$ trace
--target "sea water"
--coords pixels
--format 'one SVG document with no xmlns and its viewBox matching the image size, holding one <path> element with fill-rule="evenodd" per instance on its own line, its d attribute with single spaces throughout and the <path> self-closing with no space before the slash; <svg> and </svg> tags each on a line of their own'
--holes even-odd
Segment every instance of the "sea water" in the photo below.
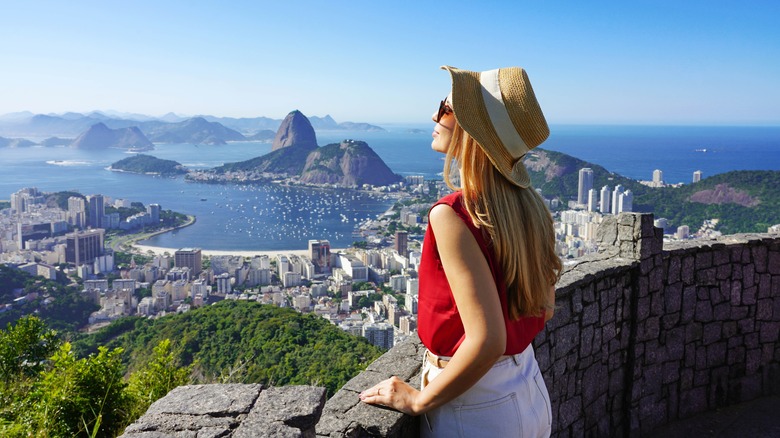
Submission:
<svg viewBox="0 0 780 438">
<path fill-rule="evenodd" d="M 197 216 L 197 222 L 189 227 L 155 237 L 143 243 L 167 247 L 196 247 L 219 250 L 272 250 L 305 248 L 309 239 L 328 239 L 334 247 L 348 246 L 353 242 L 352 232 L 360 221 L 378 216 L 393 204 L 393 200 L 382 195 L 371 195 L 345 190 L 282 187 L 275 185 L 219 185 L 187 182 L 182 177 L 168 178 L 107 171 L 109 164 L 131 155 L 121 150 L 88 151 L 65 148 L 0 148 L 0 199 L 8 199 L 12 193 L 24 187 L 37 187 L 44 191 L 76 190 L 83 194 L 97 194 L 139 202 L 160 204 L 163 208 Z M 694 171 L 701 170 L 704 178 L 732 170 L 780 170 L 780 127 L 592 126 L 552 126 L 550 138 L 540 147 L 565 153 L 634 179 L 650 180 L 654 169 L 662 170 L 666 183 L 690 182 Z M 317 134 L 318 144 L 325 145 L 346 139 L 365 140 L 394 172 L 404 175 L 420 174 L 428 178 L 439 178 L 443 165 L 442 155 L 430 150 L 432 124 L 388 126 L 387 132 L 324 131 Z M 243 161 L 270 152 L 270 143 L 236 142 L 225 145 L 160 144 L 146 154 L 177 161 L 191 168 L 210 168 L 229 162 Z"/>
</svg>

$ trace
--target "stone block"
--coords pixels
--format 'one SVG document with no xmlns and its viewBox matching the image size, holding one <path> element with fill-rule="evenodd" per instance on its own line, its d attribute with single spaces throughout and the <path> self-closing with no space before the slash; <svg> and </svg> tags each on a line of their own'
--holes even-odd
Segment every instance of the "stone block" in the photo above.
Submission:
<svg viewBox="0 0 780 438">
<path fill-rule="evenodd" d="M 746 348 L 760 348 L 759 337 L 759 333 L 749 333 L 744 335 L 744 341 Z"/>
<path fill-rule="evenodd" d="M 238 419 L 231 417 L 215 417 L 207 415 L 167 414 L 151 414 L 147 413 L 126 428 L 124 432 L 126 436 L 134 438 L 140 433 L 145 432 L 153 432 L 172 435 L 180 432 L 186 434 L 193 433 L 195 437 L 200 429 L 229 431 L 238 424 Z"/>
<path fill-rule="evenodd" d="M 703 269 L 697 270 L 695 275 L 696 281 L 698 285 L 717 285 L 718 283 L 716 276 L 716 268 L 707 268 Z"/>
<path fill-rule="evenodd" d="M 773 344 L 778 342 L 778 333 L 780 330 L 780 321 L 775 321 L 769 322 L 763 321 L 759 323 L 759 341 L 762 343 L 773 343 Z"/>
<path fill-rule="evenodd" d="M 703 326 L 703 335 L 702 339 L 703 345 L 709 345 L 720 340 L 722 337 L 722 323 L 718 321 L 714 322 L 708 323 Z"/>
<path fill-rule="evenodd" d="M 731 265 L 720 265 L 716 267 L 716 279 L 719 280 L 723 280 L 727 279 L 731 277 L 732 269 Z"/>
<path fill-rule="evenodd" d="M 326 388 L 306 386 L 286 386 L 284 387 L 271 387 L 262 391 L 241 427 L 250 427 L 253 422 L 271 423 L 276 422 L 304 431 L 312 429 L 319 419 L 326 400 Z"/>
<path fill-rule="evenodd" d="M 714 306 L 713 312 L 713 316 L 715 320 L 722 321 L 729 319 L 730 315 L 731 305 L 727 302 L 721 303 Z"/>
<path fill-rule="evenodd" d="M 771 275 L 767 274 L 763 274 L 759 276 L 758 289 L 758 298 L 766 298 L 771 296 Z"/>
<path fill-rule="evenodd" d="M 565 357 L 576 345 L 579 337 L 579 327 L 574 324 L 569 324 L 557 330 L 555 334 L 555 346 L 553 347 L 555 352 L 555 358 L 558 359 Z"/>
<path fill-rule="evenodd" d="M 749 287 L 743 289 L 742 294 L 742 304 L 749 305 L 756 304 L 757 287 L 753 286 Z"/>
<path fill-rule="evenodd" d="M 675 283 L 680 281 L 681 265 L 681 261 L 680 257 L 676 256 L 671 256 L 668 261 L 667 276 L 667 281 L 670 283 Z"/>
<path fill-rule="evenodd" d="M 262 384 L 208 384 L 206 385 L 188 385 L 175 388 L 162 398 L 153 403 L 148 410 L 146 414 L 176 414 L 224 416 L 248 413 L 262 389 Z"/>
<path fill-rule="evenodd" d="M 680 370 L 680 390 L 682 391 L 693 388 L 693 371 L 689 368 L 684 368 Z"/>
<path fill-rule="evenodd" d="M 735 365 L 745 363 L 745 357 L 746 349 L 741 346 L 737 346 L 733 347 L 729 347 L 727 351 L 727 366 L 736 368 Z"/>
<path fill-rule="evenodd" d="M 595 325 L 599 320 L 599 307 L 596 303 L 585 306 L 582 313 L 582 325 L 583 327 Z"/>
<path fill-rule="evenodd" d="M 663 293 L 664 301 L 664 308 L 665 312 L 670 313 L 679 312 L 681 307 L 682 301 L 682 283 L 678 282 L 675 282 L 666 287 Z"/>
<path fill-rule="evenodd" d="M 713 252 L 713 264 L 716 266 L 726 265 L 730 265 L 730 254 L 729 250 L 725 248 L 721 248 Z"/>
<path fill-rule="evenodd" d="M 737 327 L 737 321 L 727 321 L 723 323 L 723 334 L 724 338 L 729 339 L 729 343 L 736 336 L 738 332 Z M 742 340 L 737 342 L 742 343 Z"/>
<path fill-rule="evenodd" d="M 759 320 L 767 321 L 771 320 L 773 316 L 773 312 L 774 300 L 767 298 L 758 301 L 757 305 L 756 318 Z"/>
<path fill-rule="evenodd" d="M 755 262 L 756 272 L 761 273 L 767 272 L 767 262 L 768 252 L 766 247 L 762 246 L 755 246 L 751 248 L 751 253 L 754 264 Z"/>
<path fill-rule="evenodd" d="M 691 285 L 695 284 L 695 265 L 694 267 L 695 260 L 693 256 L 687 256 L 682 259 L 682 265 L 681 278 L 685 285 Z"/>
<path fill-rule="evenodd" d="M 699 323 L 689 323 L 685 328 L 685 343 L 690 344 L 696 341 L 700 341 L 702 339 L 703 331 L 703 325 Z"/>
<path fill-rule="evenodd" d="M 730 300 L 732 306 L 738 306 L 742 304 L 742 285 L 741 281 L 734 281 L 731 283 Z"/>
<path fill-rule="evenodd" d="M 669 360 L 680 361 L 684 358 L 685 346 L 684 342 L 685 334 L 685 329 L 681 327 L 669 331 L 665 334 L 666 338 L 665 346 L 666 350 L 666 356 Z"/>
<path fill-rule="evenodd" d="M 718 366 L 725 365 L 726 361 L 727 342 L 718 342 L 713 344 L 712 344 L 707 347 L 707 367 L 712 368 Z"/>
<path fill-rule="evenodd" d="M 649 296 L 638 298 L 637 303 L 637 317 L 636 315 L 637 320 L 641 321 L 647 318 L 650 314 L 651 306 L 651 300 Z"/>
<path fill-rule="evenodd" d="M 583 407 L 581 397 L 577 396 L 560 402 L 558 407 L 558 411 L 557 415 L 559 423 L 559 430 L 567 428 L 580 418 L 583 411 Z M 556 417 L 555 412 L 552 417 Z"/>
<path fill-rule="evenodd" d="M 737 321 L 743 320 L 749 313 L 749 308 L 746 306 L 733 306 L 732 304 L 731 311 L 731 319 Z"/>
<path fill-rule="evenodd" d="M 596 231 L 596 240 L 601 244 L 600 247 L 604 245 L 611 246 L 615 246 L 617 241 L 617 220 L 615 216 L 605 216 Z"/>
<path fill-rule="evenodd" d="M 780 252 L 774 251 L 769 251 L 767 261 L 768 264 L 767 269 L 770 274 L 775 275 L 780 275 Z"/>
<path fill-rule="evenodd" d="M 713 317 L 712 312 L 712 307 L 709 301 L 700 301 L 696 303 L 695 318 L 694 316 L 695 321 L 700 322 L 707 322 L 711 321 Z"/>
<path fill-rule="evenodd" d="M 696 290 L 695 286 L 688 286 L 683 289 L 683 293 L 681 321 L 683 323 L 685 323 L 692 320 L 694 316 L 697 299 Z"/>
<path fill-rule="evenodd" d="M 711 267 L 713 262 L 713 255 L 711 251 L 706 251 L 702 249 L 702 250 L 695 255 L 695 267 L 697 271 L 700 271 Z"/>
<path fill-rule="evenodd" d="M 732 270 L 731 277 L 732 280 L 742 280 L 743 278 L 743 272 L 744 266 L 743 266 L 739 264 L 733 264 L 735 265 L 731 265 Z"/>
<path fill-rule="evenodd" d="M 580 356 L 585 357 L 590 356 L 593 349 L 593 335 L 594 330 L 592 326 L 584 326 L 580 334 Z"/>
<path fill-rule="evenodd" d="M 645 321 L 638 324 L 637 339 L 638 342 L 653 340 L 657 340 L 659 336 L 660 330 L 660 321 L 659 317 L 654 316 L 646 319 Z"/>
<path fill-rule="evenodd" d="M 355 393 L 355 396 L 364 390 L 390 377 L 391 374 L 384 372 L 378 372 L 367 369 L 351 379 L 345 384 L 339 392 L 347 390 Z"/>
<path fill-rule="evenodd" d="M 746 287 L 754 285 L 756 282 L 756 276 L 755 267 L 753 264 L 743 265 L 742 271 L 743 283 Z"/>
<path fill-rule="evenodd" d="M 730 258 L 732 264 L 741 264 L 742 260 L 743 248 L 743 246 L 731 246 L 733 247 L 729 248 Z"/>
</svg>

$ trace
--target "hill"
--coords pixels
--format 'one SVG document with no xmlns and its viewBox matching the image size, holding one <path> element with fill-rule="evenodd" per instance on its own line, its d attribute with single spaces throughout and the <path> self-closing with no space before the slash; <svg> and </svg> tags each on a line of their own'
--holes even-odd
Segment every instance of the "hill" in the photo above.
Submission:
<svg viewBox="0 0 780 438">
<path fill-rule="evenodd" d="M 138 155 L 126 158 L 111 164 L 110 169 L 136 173 L 141 173 L 145 174 L 152 173 L 164 175 L 170 175 L 187 174 L 186 168 L 176 161 L 160 159 L 149 155 L 140 154 Z"/>
<path fill-rule="evenodd" d="M 154 346 L 164 339 L 176 340 L 183 366 L 195 364 L 196 369 L 208 382 L 231 375 L 232 382 L 271 384 L 275 385 L 312 384 L 326 387 L 331 395 L 382 353 L 379 349 L 369 344 L 365 339 L 348 334 L 316 315 L 299 313 L 294 310 L 244 301 L 222 301 L 217 304 L 153 320 L 137 318 L 121 320 L 77 342 L 75 346 L 81 356 L 97 350 L 97 345 L 125 348 L 129 371 L 134 371 L 151 356 Z"/>
<path fill-rule="evenodd" d="M 195 117 L 176 123 L 168 123 L 156 121 L 141 123 L 140 127 L 152 142 L 165 143 L 173 143 L 210 144 L 215 145 L 224 144 L 228 141 L 234 141 L 245 140 L 245 137 L 240 133 L 232 129 L 226 127 L 216 122 L 210 122 L 201 117 Z"/>
<path fill-rule="evenodd" d="M 674 187 L 652 188 L 601 167 L 562 153 L 538 148 L 527 154 L 525 162 L 531 176 L 533 186 L 540 189 L 546 198 L 559 197 L 566 203 L 578 192 L 578 171 L 586 166 L 593 170 L 593 187 L 597 190 L 606 185 L 612 190 L 619 183 L 634 193 L 633 210 L 637 212 L 652 212 L 656 218 L 668 218 L 671 227 L 675 228 L 681 225 L 688 225 L 693 229 L 698 228 L 704 220 L 716 218 L 720 219 L 717 229 L 725 234 L 748 232 L 766 232 L 768 226 L 780 223 L 780 212 L 775 206 L 780 204 L 780 171 L 734 171 L 709 177 L 697 183 Z"/>
<path fill-rule="evenodd" d="M 29 147 L 35 145 L 35 143 L 31 141 L 25 139 L 17 138 L 6 138 L 0 137 L 0 148 L 5 147 L 13 148 L 24 147 Z"/>
<path fill-rule="evenodd" d="M 71 143 L 70 147 L 84 149 L 98 149 L 113 148 L 128 149 L 149 150 L 154 148 L 153 144 L 146 137 L 137 127 L 122 128 L 114 129 L 108 128 L 104 123 L 100 122 L 93 125 L 86 131 L 80 135 Z"/>
<path fill-rule="evenodd" d="M 341 142 L 321 147 L 311 152 L 306 159 L 306 163 L 300 178 L 303 183 L 324 184 L 338 184 L 344 186 L 359 186 L 363 184 L 370 184 L 380 186 L 389 185 L 397 182 L 401 179 L 391 171 L 377 154 L 363 141 L 345 140 Z"/>
</svg>

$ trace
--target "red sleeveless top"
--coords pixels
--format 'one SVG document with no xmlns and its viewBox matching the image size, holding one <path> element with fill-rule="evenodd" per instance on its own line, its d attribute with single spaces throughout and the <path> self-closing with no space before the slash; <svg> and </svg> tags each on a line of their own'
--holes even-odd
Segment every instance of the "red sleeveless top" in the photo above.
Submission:
<svg viewBox="0 0 780 438">
<path fill-rule="evenodd" d="M 423 344 L 433 353 L 440 356 L 453 356 L 465 338 L 465 333 L 459 313 L 442 265 L 432 227 L 428 226 L 424 239 L 419 272 L 418 333 Z M 510 320 L 507 309 L 506 286 L 500 264 L 495 257 L 488 234 L 475 227 L 463 205 L 461 192 L 455 192 L 440 199 L 434 206 L 441 204 L 449 205 L 467 226 L 476 240 L 490 267 L 498 292 L 505 322 L 507 341 L 505 355 L 522 353 L 544 326 L 544 317 L 523 317 L 515 321 Z"/>
</svg>

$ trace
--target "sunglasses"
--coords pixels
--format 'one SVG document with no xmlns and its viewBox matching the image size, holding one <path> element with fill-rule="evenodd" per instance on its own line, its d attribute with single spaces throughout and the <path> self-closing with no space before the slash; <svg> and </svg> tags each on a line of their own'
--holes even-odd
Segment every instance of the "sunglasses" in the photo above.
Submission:
<svg viewBox="0 0 780 438">
<path fill-rule="evenodd" d="M 440 105 L 437 114 L 436 119 L 436 123 L 439 123 L 442 117 L 446 114 L 452 114 L 453 112 L 452 108 L 450 107 L 445 98 L 445 99 L 440 102 Z"/>
</svg>

